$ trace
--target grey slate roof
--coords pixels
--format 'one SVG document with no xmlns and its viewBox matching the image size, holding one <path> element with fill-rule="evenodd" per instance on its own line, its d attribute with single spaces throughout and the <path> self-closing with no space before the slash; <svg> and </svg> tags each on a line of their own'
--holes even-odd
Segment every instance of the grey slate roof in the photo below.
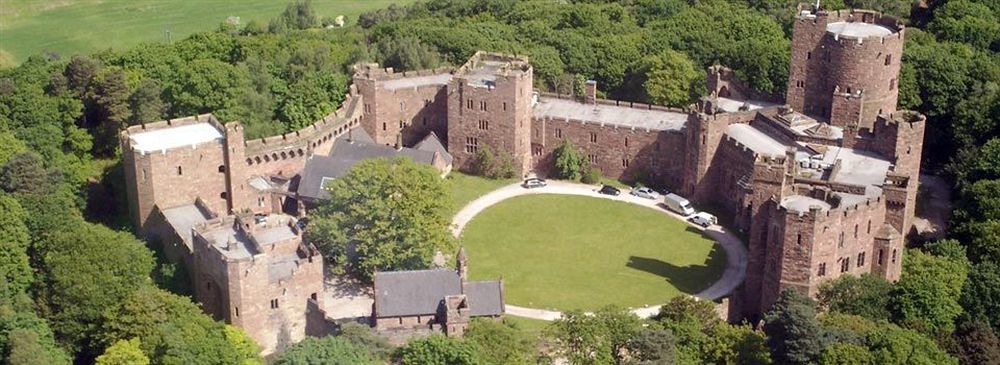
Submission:
<svg viewBox="0 0 1000 365">
<path fill-rule="evenodd" d="M 388 272 L 376 272 L 374 280 L 375 302 L 375 316 L 380 317 L 410 316 L 421 315 L 432 315 L 437 314 L 440 303 L 446 295 L 461 294 L 461 282 L 457 273 L 450 269 L 424 270 Z"/>
<path fill-rule="evenodd" d="M 470 315 L 475 316 L 496 316 L 504 313 L 501 281 L 489 281 L 467 282 L 463 291 L 461 280 L 457 272 L 452 269 L 432 269 L 424 270 L 385 272 L 376 272 L 374 280 L 375 304 L 375 317 L 394 317 L 438 314 L 444 298 L 449 295 L 465 294 L 470 306 Z"/>
<path fill-rule="evenodd" d="M 451 163 L 452 157 L 433 133 L 419 143 L 417 148 L 398 148 L 374 143 L 370 136 L 359 126 L 350 130 L 348 134 L 342 136 L 335 141 L 328 156 L 314 155 L 307 161 L 298 184 L 297 192 L 300 197 L 317 200 L 328 199 L 330 194 L 322 188 L 323 178 L 338 178 L 346 174 L 358 161 L 374 158 L 391 158 L 399 156 L 404 156 L 416 162 L 430 165 L 434 164 L 436 152 L 448 163 Z"/>
<path fill-rule="evenodd" d="M 467 282 L 464 291 L 467 297 L 470 308 L 471 316 L 497 316 L 504 313 L 504 305 L 502 295 L 502 286 L 500 281 L 479 281 L 475 282 Z"/>
<path fill-rule="evenodd" d="M 417 150 L 439 153 L 444 160 L 446 164 L 450 165 L 453 161 L 453 156 L 450 154 L 442 143 L 440 139 L 434 132 L 430 132 L 425 138 L 416 144 L 413 148 Z"/>
</svg>

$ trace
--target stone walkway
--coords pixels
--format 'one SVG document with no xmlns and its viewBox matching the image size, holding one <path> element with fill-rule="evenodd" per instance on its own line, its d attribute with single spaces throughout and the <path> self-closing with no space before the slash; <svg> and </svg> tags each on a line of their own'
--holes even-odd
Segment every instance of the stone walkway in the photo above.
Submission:
<svg viewBox="0 0 1000 365">
<path fill-rule="evenodd" d="M 624 190 L 620 196 L 610 196 L 597 193 L 597 186 L 561 181 L 548 181 L 548 186 L 543 188 L 525 189 L 518 183 L 505 186 L 480 197 L 464 206 L 455 216 L 452 221 L 452 235 L 459 237 L 466 224 L 485 209 L 502 201 L 513 197 L 534 194 L 556 194 L 588 196 L 622 201 L 650 208 L 672 217 L 686 222 L 684 217 L 664 209 L 658 200 L 645 199 L 630 195 Z M 713 300 L 726 296 L 734 290 L 744 281 L 747 263 L 747 251 L 741 240 L 720 226 L 711 226 L 706 229 L 692 224 L 691 226 L 703 231 L 707 235 L 715 240 L 727 253 L 727 265 L 721 278 L 708 288 L 696 294 L 698 298 Z M 508 314 L 520 317 L 551 321 L 562 317 L 562 312 L 547 310 L 521 307 L 507 304 L 505 309 Z M 647 318 L 659 313 L 659 306 L 650 306 L 631 310 L 638 316 Z"/>
</svg>

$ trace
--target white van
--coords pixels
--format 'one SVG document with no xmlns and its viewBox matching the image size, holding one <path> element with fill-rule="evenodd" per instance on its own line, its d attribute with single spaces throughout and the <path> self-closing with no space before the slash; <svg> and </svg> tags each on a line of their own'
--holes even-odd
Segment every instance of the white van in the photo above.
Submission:
<svg viewBox="0 0 1000 365">
<path fill-rule="evenodd" d="M 669 193 L 664 198 L 664 203 L 668 209 L 684 216 L 688 216 L 695 213 L 695 211 L 688 200 L 680 196 L 673 193 Z"/>
</svg>

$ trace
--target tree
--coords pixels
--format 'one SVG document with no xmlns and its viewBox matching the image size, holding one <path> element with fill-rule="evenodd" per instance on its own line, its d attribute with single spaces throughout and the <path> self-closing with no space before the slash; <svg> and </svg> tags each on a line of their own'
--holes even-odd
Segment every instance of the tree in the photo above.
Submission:
<svg viewBox="0 0 1000 365">
<path fill-rule="evenodd" d="M 473 163 L 473 168 L 476 174 L 493 179 L 508 179 L 513 177 L 515 173 L 513 157 L 508 152 L 504 151 L 495 152 L 487 145 L 485 145 L 476 152 Z"/>
<path fill-rule="evenodd" d="M 980 320 L 972 320 L 965 317 L 957 327 L 953 335 L 956 341 L 959 345 L 957 355 L 961 364 L 967 364 L 996 365 L 1000 364 L 1000 341 L 989 324 Z"/>
<path fill-rule="evenodd" d="M 818 360 L 825 345 L 822 330 L 816 317 L 814 302 L 808 297 L 793 289 L 785 289 L 778 300 L 764 318 L 764 330 L 768 337 L 767 343 L 771 350 L 772 356 L 776 363 L 787 364 L 806 364 Z"/>
<path fill-rule="evenodd" d="M 912 328 L 924 329 L 932 333 L 939 330 L 950 332 L 954 326 L 954 320 L 962 311 L 959 301 L 962 288 L 967 279 L 968 263 L 951 258 L 935 256 L 919 250 L 909 250 L 904 258 L 904 268 L 900 279 L 896 284 L 891 294 L 890 309 L 896 322 Z"/>
<path fill-rule="evenodd" d="M 65 339 L 67 346 L 97 356 L 99 349 L 93 341 L 103 320 L 101 313 L 118 305 L 131 293 L 148 282 L 148 277 L 153 265 L 152 253 L 130 234 L 111 230 L 103 226 L 80 222 L 54 234 L 37 248 L 43 254 L 39 304 L 61 339 Z"/>
<path fill-rule="evenodd" d="M 821 306 L 833 311 L 862 316 L 874 320 L 889 318 L 890 314 L 888 310 L 889 294 L 892 289 L 892 284 L 884 279 L 866 273 L 859 277 L 851 275 L 844 275 L 836 279 L 822 284 L 817 298 Z"/>
<path fill-rule="evenodd" d="M 665 329 L 647 328 L 643 328 L 627 345 L 628 354 L 632 358 L 632 362 L 638 365 L 667 364 L 672 364 L 676 363 L 675 349 L 677 340 L 671 331 Z"/>
<path fill-rule="evenodd" d="M 939 348 L 935 342 L 915 331 L 902 328 L 893 324 L 883 323 L 865 334 L 865 341 L 874 358 L 874 364 L 957 364 L 957 360 Z"/>
<path fill-rule="evenodd" d="M 622 356 L 630 340 L 639 333 L 642 327 L 640 319 L 627 310 L 612 306 L 597 310 L 592 316 L 576 311 L 565 312 L 561 318 L 553 322 L 546 330 L 547 336 L 552 338 L 556 353 L 567 358 L 572 364 L 609 364 L 619 362 L 623 360 Z"/>
<path fill-rule="evenodd" d="M 5 164 L 15 155 L 25 151 L 28 147 L 21 140 L 16 137 L 14 133 L 0 129 L 0 167 Z"/>
<path fill-rule="evenodd" d="M 33 280 L 33 271 L 29 264 L 27 250 L 29 246 L 29 234 L 24 222 L 26 214 L 21 206 L 13 197 L 0 191 L 0 284 L 0 298 L 12 298 L 18 294 L 26 292 Z"/>
<path fill-rule="evenodd" d="M 835 343 L 825 348 L 822 353 L 819 360 L 819 364 L 824 365 L 875 365 L 872 353 L 866 347 L 859 345 L 847 343 Z"/>
<path fill-rule="evenodd" d="M 274 365 L 324 364 L 335 365 L 373 365 L 380 364 L 363 349 L 341 337 L 333 336 L 319 337 L 307 337 L 300 342 L 293 345 L 287 349 L 274 361 Z"/>
<path fill-rule="evenodd" d="M 131 111 L 131 117 L 129 124 L 133 125 L 153 122 L 166 118 L 166 106 L 161 96 L 162 90 L 158 83 L 153 79 L 146 78 L 142 80 L 128 99 L 129 107 Z"/>
<path fill-rule="evenodd" d="M 33 304 L 31 298 L 22 293 L 12 298 L 0 298 L 0 359 L 8 359 L 8 363 L 13 364 L 22 363 L 29 364 L 33 363 L 48 364 L 70 364 L 70 360 L 66 353 L 56 344 L 53 334 L 46 321 L 38 317 L 33 310 Z M 4 282 L 0 282 L 1 288 Z"/>
<path fill-rule="evenodd" d="M 365 350 L 370 354 L 372 358 L 380 360 L 387 360 L 395 348 L 386 338 L 375 334 L 370 326 L 351 322 L 340 326 L 340 332 L 336 335 Z"/>
<path fill-rule="evenodd" d="M 482 363 L 481 357 L 476 346 L 471 342 L 456 338 L 444 336 L 440 334 L 434 334 L 428 337 L 412 340 L 398 350 L 398 357 L 401 364 L 406 365 L 470 365 Z"/>
<path fill-rule="evenodd" d="M 429 266 L 431 258 L 436 251 L 454 252 L 455 243 L 448 230 L 449 222 L 442 214 L 447 200 L 444 184 L 437 171 L 430 167 L 405 158 L 364 160 L 358 163 L 344 176 L 326 187 L 330 192 L 330 202 L 319 206 L 307 238 L 318 245 L 333 266 L 339 270 L 350 269 L 364 280 L 370 280 L 375 271 L 415 269 L 422 269 Z M 347 253 L 352 251 L 356 255 L 349 261 Z"/>
<path fill-rule="evenodd" d="M 940 39 L 945 40 L 966 43 L 981 49 L 987 49 L 1000 50 L 1000 20 L 997 16 L 997 12 L 982 3 L 966 0 L 953 0 L 934 10 L 934 19 L 929 25 L 929 30 L 937 34 Z"/>
<path fill-rule="evenodd" d="M 403 71 L 408 70 L 420 70 L 436 68 L 441 65 L 441 57 L 439 53 L 431 47 L 422 43 L 419 38 L 411 36 L 405 36 L 401 38 L 393 39 L 384 38 L 374 45 L 376 59 L 383 67 L 392 67 L 395 69 Z"/>
<path fill-rule="evenodd" d="M 963 309 L 972 317 L 985 317 L 994 328 L 1000 328 L 1000 265 L 991 261 L 984 261 L 972 266 L 962 294 L 961 304 Z"/>
<path fill-rule="evenodd" d="M 12 365 L 48 365 L 63 359 L 53 359 L 45 347 L 40 341 L 38 334 L 30 330 L 24 329 L 14 329 L 8 334 L 10 342 L 7 346 L 9 351 L 5 362 Z"/>
<path fill-rule="evenodd" d="M 481 360 L 487 365 L 526 365 L 534 363 L 535 343 L 518 328 L 510 324 L 491 320 L 474 319 L 464 335 L 465 339 L 474 344 L 479 350 Z"/>
<path fill-rule="evenodd" d="M 119 68 L 106 68 L 101 70 L 95 78 L 94 89 L 91 93 L 98 112 L 96 116 L 99 125 L 95 131 L 95 144 L 97 153 L 105 156 L 113 153 L 118 146 L 118 132 L 126 126 L 131 114 L 129 107 L 129 97 L 131 93 L 125 79 L 125 73 Z"/>
<path fill-rule="evenodd" d="M 576 180 L 580 178 L 584 167 L 584 157 L 580 151 L 575 147 L 569 139 L 563 139 L 560 145 L 553 152 L 554 157 L 555 171 L 558 178 L 570 180 Z"/>
<path fill-rule="evenodd" d="M 102 355 L 97 357 L 96 362 L 97 365 L 148 365 L 150 362 L 148 357 L 144 354 L 140 348 L 140 341 L 137 337 L 129 340 L 120 340 L 116 342 L 111 346 L 106 349 Z"/>
<path fill-rule="evenodd" d="M 98 341 L 105 344 L 113 344 L 121 340 L 141 338 L 140 348 L 153 363 L 249 364 L 260 364 L 259 349 L 240 329 L 217 322 L 203 313 L 200 308 L 186 297 L 178 296 L 156 288 L 144 287 L 132 293 L 121 301 L 120 306 L 107 309 L 103 314 L 103 324 Z"/>
<path fill-rule="evenodd" d="M 699 87 L 703 84 L 704 72 L 695 67 L 694 63 L 684 54 L 673 50 L 666 50 L 656 55 L 648 58 L 649 69 L 646 73 L 646 80 L 643 86 L 652 103 L 680 107 L 685 106 L 692 102 L 699 94 Z"/>
</svg>

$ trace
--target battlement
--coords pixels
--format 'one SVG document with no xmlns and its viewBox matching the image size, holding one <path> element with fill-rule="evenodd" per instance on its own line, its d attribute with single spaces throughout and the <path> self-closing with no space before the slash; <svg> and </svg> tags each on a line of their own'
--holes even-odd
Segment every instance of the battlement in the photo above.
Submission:
<svg viewBox="0 0 1000 365">
<path fill-rule="evenodd" d="M 200 123 L 208 123 L 221 131 L 225 130 L 223 126 L 212 113 L 208 113 L 178 118 L 130 126 L 120 133 L 126 137 L 133 134 L 189 125 Z"/>
<path fill-rule="evenodd" d="M 800 21 L 811 21 L 816 24 L 827 25 L 833 23 L 858 23 L 855 25 L 867 24 L 884 28 L 895 37 L 901 37 L 900 33 L 904 28 L 901 21 L 895 17 L 871 10 L 857 9 L 842 9 L 830 11 L 823 9 L 815 9 L 815 4 L 799 3 L 797 7 L 797 14 L 796 18 Z M 827 29 L 828 33 L 837 37 L 844 37 L 857 40 L 858 39 L 890 36 L 885 32 L 863 26 L 857 27 L 835 27 L 835 29 Z"/>
<path fill-rule="evenodd" d="M 530 75 L 531 67 L 527 56 L 511 55 L 491 52 L 477 51 L 468 61 L 454 72 L 455 78 L 473 87 L 491 88 L 496 86 L 495 81 L 499 78 L 507 78 L 509 77 L 520 78 Z"/>
<path fill-rule="evenodd" d="M 316 136 L 328 134 L 332 130 L 344 127 L 354 121 L 360 118 L 362 101 L 363 97 L 357 91 L 356 87 L 352 85 L 342 104 L 338 109 L 312 124 L 296 131 L 286 133 L 279 135 L 246 141 L 247 156 L 296 147 L 304 147 L 316 142 Z"/>
<path fill-rule="evenodd" d="M 397 80 L 407 78 L 430 76 L 445 74 L 450 74 L 455 72 L 455 68 L 448 66 L 440 67 L 432 69 L 396 72 L 392 67 L 381 68 L 379 64 L 375 63 L 360 63 L 353 66 L 354 73 L 354 77 L 364 79 L 375 81 L 382 81 Z"/>
<path fill-rule="evenodd" d="M 884 115 L 879 115 L 876 122 L 882 126 L 900 126 L 910 128 L 915 128 L 923 126 L 926 122 L 926 116 L 914 111 L 904 110 L 898 110 L 898 111 Z"/>
</svg>

